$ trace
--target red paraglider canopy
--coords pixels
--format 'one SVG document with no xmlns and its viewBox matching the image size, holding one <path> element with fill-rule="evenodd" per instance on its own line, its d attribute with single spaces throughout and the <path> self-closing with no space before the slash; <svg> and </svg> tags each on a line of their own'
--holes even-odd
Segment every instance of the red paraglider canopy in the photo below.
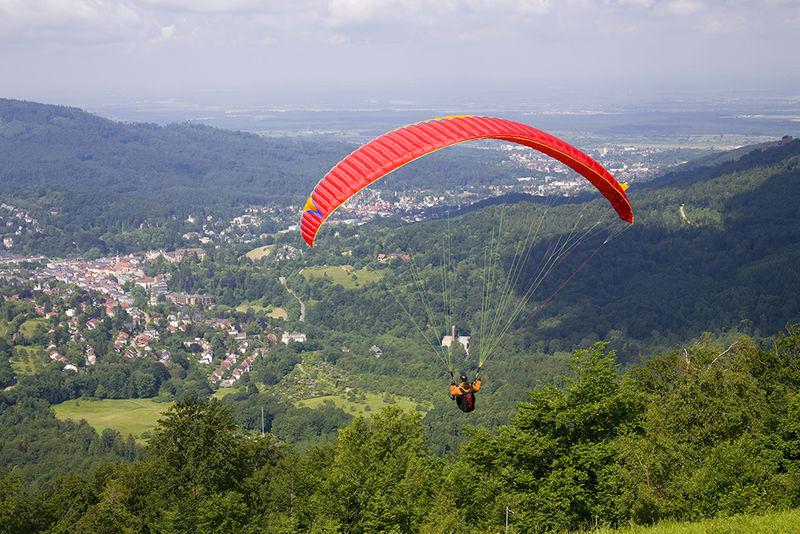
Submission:
<svg viewBox="0 0 800 534">
<path fill-rule="evenodd" d="M 467 141 L 490 138 L 512 142 L 536 149 L 562 162 L 586 178 L 607 198 L 622 220 L 633 223 L 632 207 L 625 193 L 626 186 L 622 185 L 602 166 L 586 154 L 558 138 L 527 125 L 505 119 L 467 115 L 436 118 L 403 127 L 373 139 L 350 154 L 331 169 L 314 188 L 305 205 L 300 226 L 302 236 L 309 245 L 313 246 L 320 226 L 336 209 L 352 196 L 367 186 L 405 164 L 439 149 Z"/>
</svg>

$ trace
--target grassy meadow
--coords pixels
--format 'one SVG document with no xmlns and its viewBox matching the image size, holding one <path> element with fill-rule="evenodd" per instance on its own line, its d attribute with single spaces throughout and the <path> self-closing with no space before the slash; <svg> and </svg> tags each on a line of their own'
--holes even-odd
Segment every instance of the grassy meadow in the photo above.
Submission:
<svg viewBox="0 0 800 534">
<path fill-rule="evenodd" d="M 345 394 L 321 396 L 294 402 L 297 407 L 317 408 L 329 401 L 346 412 L 354 416 L 368 416 L 379 411 L 388 406 L 395 405 L 406 411 L 419 411 L 424 414 L 430 407 L 420 406 L 426 409 L 420 410 L 416 401 L 409 398 L 395 395 L 391 396 L 375 393 L 364 393 L 349 396 Z"/>
<path fill-rule="evenodd" d="M 640 526 L 617 529 L 602 529 L 591 531 L 596 534 L 785 534 L 796 533 L 800 532 L 800 510 L 789 510 L 761 516 L 747 515 L 712 519 L 696 522 L 679 523 L 671 522 L 664 522 L 648 527 Z"/>
<path fill-rule="evenodd" d="M 258 247 L 246 253 L 245 256 L 253 261 L 257 261 L 267 256 L 271 253 L 275 246 L 276 245 L 265 245 L 267 246 Z"/>
<path fill-rule="evenodd" d="M 266 312 L 266 315 L 271 318 L 278 319 L 288 320 L 288 314 L 284 308 L 278 307 L 264 306 L 258 302 L 251 302 L 245 301 L 235 307 L 236 311 L 244 313 L 249 309 L 251 309 L 255 312 Z"/>
<path fill-rule="evenodd" d="M 75 421 L 86 420 L 98 433 L 107 428 L 115 429 L 125 436 L 129 434 L 138 440 L 143 440 L 142 434 L 153 429 L 161 415 L 173 405 L 168 402 L 156 402 L 152 399 L 108 399 L 96 400 L 75 399 L 51 406 L 57 418 L 64 420 L 70 419 Z"/>
<path fill-rule="evenodd" d="M 34 319 L 29 319 L 20 325 L 19 331 L 23 336 L 27 337 L 31 337 L 35 331 L 36 327 L 41 324 L 46 326 L 49 322 L 45 319 L 41 318 Z"/>
<path fill-rule="evenodd" d="M 307 279 L 318 278 L 327 276 L 334 282 L 350 289 L 362 286 L 381 279 L 384 274 L 380 271 L 371 271 L 365 268 L 360 269 L 356 269 L 349 265 L 341 266 L 307 267 L 302 270 L 303 276 Z"/>
<path fill-rule="evenodd" d="M 27 376 L 32 375 L 47 365 L 45 358 L 44 349 L 40 347 L 18 346 L 15 349 L 15 355 L 9 360 L 16 376 Z"/>
</svg>

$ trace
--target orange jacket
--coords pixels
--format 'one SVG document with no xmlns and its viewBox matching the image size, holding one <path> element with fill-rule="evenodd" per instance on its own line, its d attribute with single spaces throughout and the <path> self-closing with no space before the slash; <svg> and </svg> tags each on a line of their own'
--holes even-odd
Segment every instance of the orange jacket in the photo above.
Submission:
<svg viewBox="0 0 800 534">
<path fill-rule="evenodd" d="M 468 382 L 462 382 L 458 385 L 450 385 L 450 394 L 454 396 L 460 396 L 464 394 L 471 393 L 475 393 L 479 391 L 481 387 L 481 380 L 479 377 L 475 382 L 471 384 Z"/>
</svg>

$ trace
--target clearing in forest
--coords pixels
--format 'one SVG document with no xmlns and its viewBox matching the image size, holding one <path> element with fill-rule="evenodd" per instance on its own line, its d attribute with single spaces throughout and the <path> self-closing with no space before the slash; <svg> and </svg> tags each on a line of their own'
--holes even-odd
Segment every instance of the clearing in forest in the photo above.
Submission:
<svg viewBox="0 0 800 534">
<path fill-rule="evenodd" d="M 132 435 L 139 441 L 144 439 L 142 434 L 153 430 L 164 412 L 174 404 L 170 402 L 157 402 L 152 399 L 106 399 L 96 400 L 74 399 L 52 406 L 57 418 L 64 420 L 70 419 L 76 421 L 83 419 L 99 433 L 108 427 L 120 432 L 123 436 Z"/>
<path fill-rule="evenodd" d="M 276 245 L 265 245 L 267 246 L 258 247 L 249 251 L 245 254 L 247 258 L 251 259 L 253 261 L 257 261 L 267 256 L 271 253 L 275 246 Z"/>
<path fill-rule="evenodd" d="M 372 271 L 365 268 L 356 269 L 349 265 L 343 265 L 341 266 L 307 267 L 302 270 L 302 274 L 307 279 L 318 278 L 327 276 L 334 282 L 341 285 L 346 288 L 350 289 L 362 286 L 381 279 L 385 273 L 378 271 Z"/>
<path fill-rule="evenodd" d="M 368 393 L 352 394 L 342 393 L 344 394 L 322 396 L 294 402 L 299 407 L 318 408 L 328 401 L 353 416 L 367 416 L 379 412 L 386 407 L 394 405 L 405 411 L 417 411 L 424 414 L 431 408 L 406 397 L 388 394 Z"/>
</svg>

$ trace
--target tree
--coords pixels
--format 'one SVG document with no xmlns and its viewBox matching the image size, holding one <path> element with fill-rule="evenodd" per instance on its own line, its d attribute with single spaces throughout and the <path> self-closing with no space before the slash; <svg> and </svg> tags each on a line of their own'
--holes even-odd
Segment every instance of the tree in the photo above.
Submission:
<svg viewBox="0 0 800 534">
<path fill-rule="evenodd" d="M 216 400 L 179 402 L 164 414 L 149 444 L 148 455 L 164 472 L 164 476 L 176 494 L 203 492 L 217 493 L 233 490 L 239 487 L 247 471 L 245 438 L 237 428 L 229 410 Z"/>
<path fill-rule="evenodd" d="M 562 390 L 551 385 L 538 388 L 531 393 L 529 402 L 520 404 L 517 416 L 495 436 L 485 431 L 476 431 L 463 449 L 449 476 L 453 487 L 474 487 L 476 491 L 452 496 L 459 508 L 467 511 L 467 520 L 487 528 L 497 524 L 505 506 L 510 505 L 516 510 L 515 523 L 525 531 L 557 530 L 587 527 L 598 517 L 614 523 L 624 516 L 618 496 L 624 492 L 617 474 L 617 441 L 637 420 L 644 406 L 643 398 L 629 378 L 619 375 L 614 353 L 606 350 L 605 343 L 598 343 L 592 348 L 575 352 L 571 368 L 575 374 L 565 377 L 566 385 Z"/>
<path fill-rule="evenodd" d="M 797 391 L 796 378 L 784 372 L 787 365 L 793 365 L 795 357 L 788 354 L 778 357 L 778 350 L 760 351 L 746 339 L 739 339 L 727 349 L 718 347 L 706 338 L 699 341 L 680 354 L 674 351 L 652 359 L 634 372 L 639 385 L 649 398 L 641 423 L 641 432 L 620 441 L 621 457 L 626 468 L 622 470 L 632 491 L 628 505 L 636 522 L 652 522 L 664 518 L 687 520 L 723 514 L 746 513 L 789 504 L 785 492 L 776 488 L 791 482 L 792 478 L 781 475 L 780 453 L 776 448 L 782 438 L 769 435 L 776 431 L 781 419 L 790 417 L 792 391 Z M 784 401 L 770 404 L 766 392 L 779 392 Z M 758 376 L 770 387 L 762 389 Z"/>
<path fill-rule="evenodd" d="M 4 532 L 14 533 L 19 532 L 32 532 L 37 530 L 36 513 L 35 504 L 23 489 L 20 478 L 9 470 L 0 469 L 0 529 Z"/>
<path fill-rule="evenodd" d="M 416 532 L 424 519 L 430 499 L 439 480 L 437 466 L 425 447 L 423 429 L 419 415 L 406 413 L 390 406 L 369 420 L 358 418 L 340 433 L 330 468 L 319 495 L 323 516 L 343 525 L 346 532 L 383 531 Z"/>
</svg>

